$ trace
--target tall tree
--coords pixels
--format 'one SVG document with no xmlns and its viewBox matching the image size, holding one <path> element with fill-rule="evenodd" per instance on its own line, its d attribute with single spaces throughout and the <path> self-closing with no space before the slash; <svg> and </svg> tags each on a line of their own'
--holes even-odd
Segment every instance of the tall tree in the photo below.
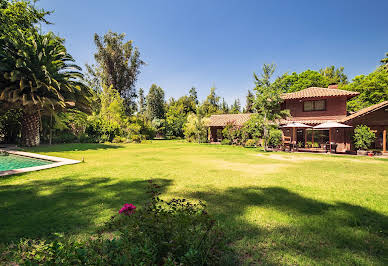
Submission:
<svg viewBox="0 0 388 266">
<path fill-rule="evenodd" d="M 0 46 L 6 42 L 8 38 L 15 34 L 18 35 L 20 31 L 24 33 L 36 30 L 36 25 L 39 21 L 48 24 L 46 17 L 52 13 L 52 12 L 39 9 L 28 1 L 14 1 L 0 0 Z"/>
<path fill-rule="evenodd" d="M 253 93 L 249 90 L 248 89 L 248 93 L 246 97 L 246 106 L 244 112 L 247 113 L 253 113 L 254 111 L 253 104 L 254 106 L 254 97 Z"/>
<path fill-rule="evenodd" d="M 196 105 L 192 97 L 188 96 L 182 96 L 176 101 L 172 99 L 169 101 L 168 108 L 166 114 L 166 132 L 168 136 L 183 137 L 183 127 L 187 120 L 187 115 L 191 113 L 195 113 Z"/>
<path fill-rule="evenodd" d="M 200 111 L 206 116 L 207 116 L 221 112 L 220 103 L 220 97 L 216 94 L 215 90 L 217 89 L 214 87 L 213 86 L 210 90 L 210 94 L 208 95 L 206 99 L 200 107 L 201 110 Z"/>
<path fill-rule="evenodd" d="M 138 111 L 140 115 L 144 115 L 146 111 L 146 100 L 144 95 L 144 91 L 141 87 L 139 90 L 138 110 Z"/>
<path fill-rule="evenodd" d="M 365 107 L 382 102 L 388 100 L 388 73 L 384 68 L 379 67 L 373 72 L 367 75 L 360 75 L 355 77 L 352 82 L 347 85 L 340 87 L 342 89 L 360 92 L 360 95 L 348 101 L 348 110 L 353 111 L 357 111 Z"/>
<path fill-rule="evenodd" d="M 155 84 L 152 84 L 152 85 L 146 98 L 147 108 L 147 115 L 149 120 L 151 121 L 155 119 L 164 119 L 165 117 L 165 98 L 164 100 L 165 95 L 163 89 Z"/>
<path fill-rule="evenodd" d="M 384 65 L 382 67 L 388 70 L 388 51 L 386 54 L 386 57 L 382 59 L 381 60 L 380 62 Z"/>
<path fill-rule="evenodd" d="M 196 103 L 194 104 L 198 104 L 199 103 L 196 89 L 195 87 L 192 87 L 189 92 L 189 97 L 193 99 L 192 100 Z"/>
<path fill-rule="evenodd" d="M 22 143 L 26 146 L 35 146 L 40 144 L 40 118 L 41 112 L 57 112 L 70 107 L 77 108 L 83 110 L 89 110 L 89 104 L 90 90 L 83 82 L 83 77 L 80 67 L 74 64 L 74 59 L 67 52 L 63 44 L 64 40 L 56 36 L 52 33 L 41 35 L 36 31 L 26 33 L 20 32 L 19 36 L 9 38 L 0 51 L 0 100 L 10 106 L 22 108 L 23 112 L 22 126 L 21 130 L 22 136 Z"/>
<path fill-rule="evenodd" d="M 305 71 L 300 73 L 293 72 L 290 76 L 290 74 L 286 73 L 279 77 L 275 79 L 274 85 L 279 88 L 285 93 L 299 91 L 306 88 L 311 87 L 327 87 L 330 83 L 328 79 L 319 72 L 310 70 Z"/>
<path fill-rule="evenodd" d="M 267 142 L 269 129 L 278 123 L 278 120 L 285 117 L 289 114 L 288 111 L 281 110 L 280 105 L 283 100 L 282 100 L 281 96 L 282 92 L 282 88 L 277 86 L 271 82 L 271 78 L 275 70 L 275 65 L 271 64 L 264 64 L 262 68 L 262 74 L 259 76 L 254 73 L 255 83 L 255 89 L 256 95 L 254 103 L 254 107 L 262 118 L 263 126 L 264 148 L 267 149 Z"/>
<path fill-rule="evenodd" d="M 229 107 L 227 103 L 224 98 L 222 98 L 222 102 L 221 107 L 223 114 L 228 114 L 229 112 Z"/>
<path fill-rule="evenodd" d="M 135 83 L 140 72 L 140 68 L 144 63 L 140 58 L 140 53 L 137 47 L 133 47 L 133 41 L 124 41 L 125 35 L 109 31 L 109 32 L 102 37 L 97 34 L 94 37 L 94 41 L 97 47 L 97 51 L 94 56 L 97 63 L 97 75 L 101 78 L 102 84 L 108 87 L 111 86 L 119 92 L 124 101 L 125 110 L 128 115 L 132 114 L 136 109 L 136 105 L 135 101 L 136 97 Z"/>
<path fill-rule="evenodd" d="M 324 76 L 328 80 L 329 84 L 346 84 L 348 83 L 348 79 L 346 74 L 344 72 L 344 67 L 341 67 L 336 69 L 335 66 L 330 66 L 319 70 L 320 74 Z"/>
<path fill-rule="evenodd" d="M 241 107 L 240 100 L 238 99 L 236 99 L 232 105 L 231 108 L 231 113 L 236 114 L 240 113 L 241 109 Z"/>
</svg>

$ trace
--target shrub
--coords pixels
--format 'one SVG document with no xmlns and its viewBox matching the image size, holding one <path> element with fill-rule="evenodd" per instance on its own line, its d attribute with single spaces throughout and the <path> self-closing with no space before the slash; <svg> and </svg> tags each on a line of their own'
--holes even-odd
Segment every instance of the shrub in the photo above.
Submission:
<svg viewBox="0 0 388 266">
<path fill-rule="evenodd" d="M 255 147 L 256 145 L 256 141 L 253 139 L 248 139 L 245 143 L 245 147 Z"/>
<path fill-rule="evenodd" d="M 60 131 L 53 135 L 52 139 L 52 143 L 58 144 L 61 143 L 69 143 L 78 142 L 78 138 L 73 133 L 66 131 Z"/>
<path fill-rule="evenodd" d="M 203 118 L 199 115 L 193 114 L 189 114 L 187 118 L 187 121 L 184 126 L 183 130 L 185 137 L 186 140 L 190 142 L 204 143 L 207 142 L 207 135 L 208 129 L 207 125 L 209 120 L 208 118 Z"/>
<path fill-rule="evenodd" d="M 313 149 L 314 148 L 319 148 L 319 143 L 315 142 L 312 144 Z"/>
<path fill-rule="evenodd" d="M 80 135 L 79 140 L 82 143 L 97 143 L 99 142 L 98 139 L 94 138 L 95 137 L 90 137 L 88 134 L 84 133 Z"/>
<path fill-rule="evenodd" d="M 126 142 L 127 139 L 124 137 L 119 136 L 115 136 L 113 140 L 112 139 L 112 143 L 122 143 Z"/>
<path fill-rule="evenodd" d="M 97 236 L 80 242 L 67 240 L 62 237 L 54 241 L 34 240 L 21 240 L 18 245 L 11 247 L 3 254 L 7 254 L 8 264 L 13 264 L 33 265 L 37 264 L 52 265 L 58 264 L 63 265 L 216 265 L 228 262 L 232 257 L 228 256 L 226 244 L 222 233 L 205 209 L 205 205 L 200 202 L 195 204 L 183 199 L 173 199 L 169 201 L 164 201 L 159 198 L 159 187 L 150 181 L 151 200 L 138 210 L 133 204 L 125 204 L 115 216 L 100 229 Z"/>
<path fill-rule="evenodd" d="M 237 144 L 237 145 L 241 144 L 242 141 L 241 134 L 242 133 L 241 128 L 236 126 L 232 123 L 228 123 L 222 131 L 224 138 L 230 140 L 232 144 Z"/>
<path fill-rule="evenodd" d="M 359 150 L 364 150 L 368 149 L 375 140 L 376 138 L 375 133 L 370 130 L 370 128 L 365 125 L 358 125 L 354 131 L 354 143 L 355 147 Z"/>
<path fill-rule="evenodd" d="M 222 139 L 221 144 L 224 145 L 231 145 L 231 140 L 224 138 L 226 139 Z"/>
<path fill-rule="evenodd" d="M 278 129 L 273 128 L 271 129 L 270 129 L 268 134 L 267 141 L 268 146 L 275 147 L 279 146 L 281 144 L 282 140 L 282 131 Z"/>
<path fill-rule="evenodd" d="M 141 138 L 143 137 L 139 135 L 132 135 L 130 139 L 132 140 L 130 141 L 137 143 L 141 143 L 142 139 L 145 139 L 143 138 L 145 137 Z"/>
</svg>

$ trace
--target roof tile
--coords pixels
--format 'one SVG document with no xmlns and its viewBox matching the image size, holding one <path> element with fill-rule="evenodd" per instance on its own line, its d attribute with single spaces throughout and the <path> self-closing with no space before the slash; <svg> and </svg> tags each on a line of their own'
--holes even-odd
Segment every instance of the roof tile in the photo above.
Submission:
<svg viewBox="0 0 388 266">
<path fill-rule="evenodd" d="M 341 122 L 346 122 L 358 117 L 361 116 L 365 115 L 369 113 L 377 110 L 381 108 L 388 107 L 388 101 L 384 101 L 384 102 L 379 103 L 362 109 L 355 113 L 344 118 Z"/>
<path fill-rule="evenodd" d="M 248 113 L 244 114 L 228 114 L 214 115 L 210 116 L 210 121 L 208 125 L 211 126 L 225 126 L 229 123 L 232 123 L 237 126 L 243 126 L 244 123 L 247 122 L 252 114 L 251 113 Z"/>
<path fill-rule="evenodd" d="M 283 100 L 284 99 L 299 99 L 304 98 L 325 97 L 342 96 L 346 96 L 349 98 L 356 97 L 359 93 L 360 92 L 349 91 L 337 89 L 330 88 L 310 87 L 296 92 L 290 93 L 286 93 L 282 95 Z"/>
</svg>

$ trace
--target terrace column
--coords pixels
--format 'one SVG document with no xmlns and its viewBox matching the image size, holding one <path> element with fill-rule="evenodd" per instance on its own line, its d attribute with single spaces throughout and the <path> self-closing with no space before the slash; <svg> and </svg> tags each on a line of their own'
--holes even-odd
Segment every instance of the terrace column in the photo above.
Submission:
<svg viewBox="0 0 388 266">
<path fill-rule="evenodd" d="M 386 153 L 387 152 L 386 148 L 387 144 L 387 128 L 384 128 L 383 133 L 383 153 Z"/>
<path fill-rule="evenodd" d="M 305 147 L 306 149 L 307 141 L 307 129 L 304 130 L 305 136 Z"/>
<path fill-rule="evenodd" d="M 314 146 L 314 131 L 312 128 L 312 146 Z"/>
</svg>

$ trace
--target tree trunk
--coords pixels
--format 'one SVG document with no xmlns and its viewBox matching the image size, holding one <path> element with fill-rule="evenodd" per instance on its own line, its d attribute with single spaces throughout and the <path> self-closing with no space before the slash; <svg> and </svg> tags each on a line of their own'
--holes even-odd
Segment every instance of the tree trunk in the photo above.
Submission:
<svg viewBox="0 0 388 266">
<path fill-rule="evenodd" d="M 22 145 L 27 147 L 38 146 L 40 143 L 40 117 L 39 112 L 35 110 L 36 111 L 26 112 L 23 115 L 21 129 L 21 137 Z"/>
</svg>

